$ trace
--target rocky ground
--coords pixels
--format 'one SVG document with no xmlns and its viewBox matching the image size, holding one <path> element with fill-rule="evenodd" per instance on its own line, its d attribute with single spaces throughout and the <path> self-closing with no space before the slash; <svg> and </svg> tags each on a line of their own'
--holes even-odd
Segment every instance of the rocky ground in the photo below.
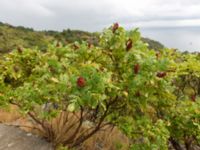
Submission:
<svg viewBox="0 0 200 150">
<path fill-rule="evenodd" d="M 0 124 L 0 150 L 53 150 L 53 149 L 49 143 L 48 143 L 43 139 L 41 139 L 41 138 L 26 132 L 16 127 Z"/>
</svg>

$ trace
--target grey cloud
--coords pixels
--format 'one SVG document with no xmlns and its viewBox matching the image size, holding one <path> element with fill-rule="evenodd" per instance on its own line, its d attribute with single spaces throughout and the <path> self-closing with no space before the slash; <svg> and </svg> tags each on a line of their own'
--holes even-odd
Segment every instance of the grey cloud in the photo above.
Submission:
<svg viewBox="0 0 200 150">
<path fill-rule="evenodd" d="M 147 23 L 151 21 L 177 21 L 189 19 L 193 20 L 196 19 L 200 19 L 200 0 L 151 0 L 151 2 L 146 0 L 141 0 L 138 2 L 131 0 L 102 0 L 100 1 L 94 0 L 32 0 L 0 0 L 0 21 L 7 22 L 16 25 L 22 25 L 35 28 L 36 29 L 48 29 L 61 30 L 67 28 L 79 29 L 93 31 L 100 30 L 104 27 L 108 26 L 112 23 L 117 21 L 123 24 L 133 24 L 138 22 L 142 22 Z"/>
</svg>

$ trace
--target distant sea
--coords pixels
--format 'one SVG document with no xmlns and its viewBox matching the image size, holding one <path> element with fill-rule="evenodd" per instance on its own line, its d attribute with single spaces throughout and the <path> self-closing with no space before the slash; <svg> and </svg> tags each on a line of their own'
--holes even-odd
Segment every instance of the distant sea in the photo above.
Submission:
<svg viewBox="0 0 200 150">
<path fill-rule="evenodd" d="M 140 30 L 142 34 L 143 37 L 147 37 L 154 40 L 158 41 L 168 48 L 176 48 L 180 50 L 181 51 L 191 51 L 189 52 L 199 51 L 200 53 L 200 27 L 170 27 L 168 28 L 140 28 Z"/>
</svg>

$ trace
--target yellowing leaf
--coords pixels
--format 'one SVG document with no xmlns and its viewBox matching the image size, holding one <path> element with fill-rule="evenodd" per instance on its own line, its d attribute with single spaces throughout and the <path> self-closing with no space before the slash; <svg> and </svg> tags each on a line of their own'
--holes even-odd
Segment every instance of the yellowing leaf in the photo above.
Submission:
<svg viewBox="0 0 200 150">
<path fill-rule="evenodd" d="M 52 77 L 51 80 L 52 81 L 56 83 L 58 83 L 60 81 L 56 78 Z"/>
<path fill-rule="evenodd" d="M 72 103 L 68 105 L 67 109 L 68 111 L 73 112 L 75 109 L 75 105 L 76 104 Z"/>
<path fill-rule="evenodd" d="M 123 94 L 125 97 L 128 97 L 128 92 L 124 91 Z"/>
</svg>

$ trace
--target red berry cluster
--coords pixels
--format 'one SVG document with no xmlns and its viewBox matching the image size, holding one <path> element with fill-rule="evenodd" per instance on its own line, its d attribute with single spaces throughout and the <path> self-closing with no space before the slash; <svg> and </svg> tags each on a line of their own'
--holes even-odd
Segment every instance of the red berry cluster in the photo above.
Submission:
<svg viewBox="0 0 200 150">
<path fill-rule="evenodd" d="M 196 95 L 194 94 L 195 95 L 191 95 L 191 99 L 194 103 L 196 100 Z"/>
<path fill-rule="evenodd" d="M 134 65 L 134 73 L 137 74 L 138 74 L 140 67 L 140 65 L 138 63 Z"/>
<path fill-rule="evenodd" d="M 86 85 L 86 81 L 83 77 L 79 77 L 77 80 L 77 86 L 80 87 L 84 87 Z"/>
<path fill-rule="evenodd" d="M 114 23 L 112 29 L 113 33 L 115 33 L 115 31 L 119 28 L 119 24 L 118 23 Z"/>
<path fill-rule="evenodd" d="M 132 47 L 132 40 L 130 38 L 126 43 L 126 49 L 127 51 L 131 49 Z"/>
<path fill-rule="evenodd" d="M 162 78 L 166 76 L 167 75 L 166 72 L 158 72 L 156 76 L 160 78 Z"/>
</svg>

